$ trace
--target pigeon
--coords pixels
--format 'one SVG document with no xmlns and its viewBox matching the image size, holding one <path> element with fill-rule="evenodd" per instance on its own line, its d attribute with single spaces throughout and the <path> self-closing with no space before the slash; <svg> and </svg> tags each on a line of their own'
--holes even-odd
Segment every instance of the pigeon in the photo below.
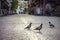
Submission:
<svg viewBox="0 0 60 40">
<path fill-rule="evenodd" d="M 55 27 L 50 21 L 49 24 L 50 28 L 54 28 Z"/>
<path fill-rule="evenodd" d="M 32 23 L 31 23 L 24 29 L 26 29 L 30 30 Z"/>
<path fill-rule="evenodd" d="M 43 24 L 40 25 L 40 26 L 34 29 L 35 30 L 39 30 L 39 33 L 40 31 L 42 28 L 42 26 Z"/>
</svg>

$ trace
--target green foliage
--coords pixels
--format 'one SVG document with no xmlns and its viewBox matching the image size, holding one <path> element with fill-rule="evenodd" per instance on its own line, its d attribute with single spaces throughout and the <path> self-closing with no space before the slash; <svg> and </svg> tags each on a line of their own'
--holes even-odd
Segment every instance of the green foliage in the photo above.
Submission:
<svg viewBox="0 0 60 40">
<path fill-rule="evenodd" d="M 17 0 L 13 0 L 12 5 L 12 9 L 15 9 L 13 10 L 17 9 L 18 5 L 18 1 Z"/>
</svg>

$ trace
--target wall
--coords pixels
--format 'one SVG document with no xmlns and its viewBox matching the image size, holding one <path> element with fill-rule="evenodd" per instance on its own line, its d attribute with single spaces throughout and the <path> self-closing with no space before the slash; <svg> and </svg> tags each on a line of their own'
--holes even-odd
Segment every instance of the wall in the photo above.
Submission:
<svg viewBox="0 0 60 40">
<path fill-rule="evenodd" d="M 55 14 L 56 16 L 60 16 L 60 6 L 57 6 L 56 9 Z"/>
</svg>

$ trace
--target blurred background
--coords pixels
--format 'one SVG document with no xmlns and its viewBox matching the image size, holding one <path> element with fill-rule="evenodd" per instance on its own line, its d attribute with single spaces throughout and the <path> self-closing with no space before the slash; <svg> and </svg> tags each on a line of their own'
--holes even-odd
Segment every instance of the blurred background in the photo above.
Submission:
<svg viewBox="0 0 60 40">
<path fill-rule="evenodd" d="M 4 15 L 13 14 L 27 14 L 34 15 L 47 16 L 60 16 L 60 0 L 0 0 L 0 15 Z"/>
</svg>

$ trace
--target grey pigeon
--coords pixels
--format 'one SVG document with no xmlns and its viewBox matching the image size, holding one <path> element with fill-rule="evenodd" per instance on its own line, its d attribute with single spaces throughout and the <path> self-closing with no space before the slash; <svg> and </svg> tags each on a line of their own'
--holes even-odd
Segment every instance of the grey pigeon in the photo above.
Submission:
<svg viewBox="0 0 60 40">
<path fill-rule="evenodd" d="M 32 23 L 31 23 L 24 29 L 26 29 L 30 30 Z"/>
<path fill-rule="evenodd" d="M 49 24 L 50 28 L 54 28 L 55 27 L 50 21 Z"/>
<path fill-rule="evenodd" d="M 42 28 L 42 26 L 43 24 L 40 25 L 40 26 L 34 29 L 35 30 L 39 30 L 39 33 L 40 31 Z"/>
</svg>

